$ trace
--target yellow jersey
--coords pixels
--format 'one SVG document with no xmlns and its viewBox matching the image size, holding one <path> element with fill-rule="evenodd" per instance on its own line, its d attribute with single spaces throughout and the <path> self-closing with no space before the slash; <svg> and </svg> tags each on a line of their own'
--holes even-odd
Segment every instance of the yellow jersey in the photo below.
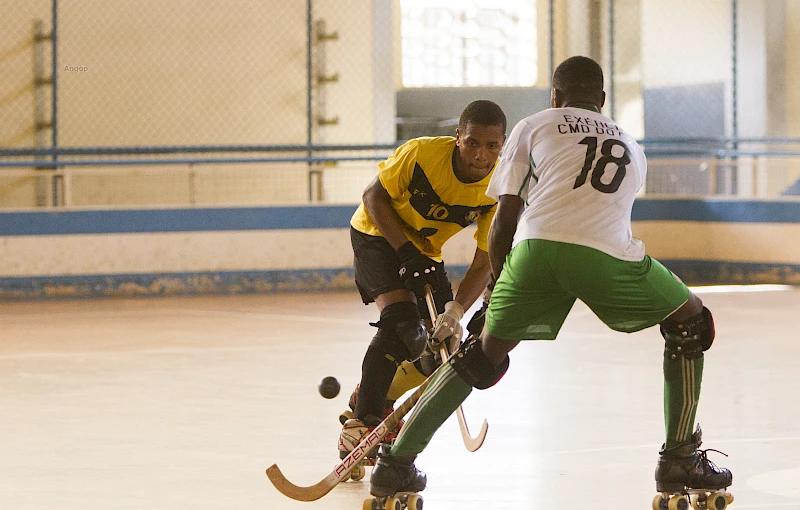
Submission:
<svg viewBox="0 0 800 510">
<path fill-rule="evenodd" d="M 408 141 L 397 149 L 394 154 L 378 165 L 378 178 L 390 196 L 394 209 L 402 221 L 407 236 L 422 253 L 434 260 L 441 261 L 442 246 L 451 237 L 477 220 L 478 224 L 475 238 L 479 249 L 488 251 L 488 233 L 497 205 L 495 200 L 486 196 L 486 191 L 497 163 L 485 178 L 473 183 L 464 183 L 457 178 L 454 169 L 457 155 L 454 137 L 422 137 Z M 362 202 L 351 219 L 351 227 L 367 235 L 380 236 L 380 232 Z"/>
</svg>

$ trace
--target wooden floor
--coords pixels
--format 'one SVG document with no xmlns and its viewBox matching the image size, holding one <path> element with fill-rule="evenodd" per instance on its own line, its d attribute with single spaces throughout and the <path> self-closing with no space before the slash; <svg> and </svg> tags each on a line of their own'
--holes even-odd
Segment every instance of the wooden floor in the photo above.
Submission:
<svg viewBox="0 0 800 510">
<path fill-rule="evenodd" d="M 0 509 L 359 509 L 368 492 L 367 481 L 344 483 L 318 502 L 302 503 L 287 499 L 272 487 L 263 470 L 275 462 L 295 484 L 310 485 L 325 477 L 337 462 L 338 416 L 359 376 L 361 359 L 374 329 L 366 323 L 377 319 L 374 306 L 363 306 L 355 293 L 0 303 Z M 426 510 L 505 509 L 648 509 L 655 491 L 653 472 L 663 435 L 661 370 L 663 341 L 655 328 L 631 335 L 610 332 L 583 305 L 577 304 L 556 342 L 526 342 L 513 351 L 509 374 L 494 388 L 471 395 L 463 409 L 474 430 L 485 416 L 491 424 L 485 445 L 476 454 L 465 451 L 454 418 L 446 423 L 417 463 L 430 477 L 424 494 Z M 705 433 L 705 445 L 731 455 L 708 454 L 734 472 L 734 509 L 800 509 L 800 288 L 754 292 L 699 292 L 717 320 L 717 342 L 708 354 L 698 417 Z M 318 380 L 330 374 L 342 381 L 343 392 L 330 402 L 317 395 Z"/>
</svg>

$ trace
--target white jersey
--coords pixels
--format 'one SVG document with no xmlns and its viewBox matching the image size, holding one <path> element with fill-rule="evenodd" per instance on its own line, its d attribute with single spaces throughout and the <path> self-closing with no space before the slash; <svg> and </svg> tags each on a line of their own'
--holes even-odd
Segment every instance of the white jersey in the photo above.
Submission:
<svg viewBox="0 0 800 510">
<path fill-rule="evenodd" d="M 622 260 L 639 261 L 644 258 L 644 244 L 632 236 L 630 221 L 633 202 L 646 177 L 646 159 L 640 145 L 611 119 L 599 113 L 579 108 L 570 107 L 548 109 L 523 119 L 513 129 L 504 147 L 502 156 L 487 189 L 487 196 L 498 200 L 501 195 L 519 195 L 526 203 L 514 237 L 514 245 L 525 239 L 543 239 L 581 245 L 597 249 Z"/>
</svg>

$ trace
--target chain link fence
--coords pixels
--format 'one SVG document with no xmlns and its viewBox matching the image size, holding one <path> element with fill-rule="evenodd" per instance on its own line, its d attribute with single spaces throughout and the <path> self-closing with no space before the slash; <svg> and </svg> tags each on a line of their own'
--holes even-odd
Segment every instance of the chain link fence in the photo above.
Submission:
<svg viewBox="0 0 800 510">
<path fill-rule="evenodd" d="M 375 173 L 375 164 L 404 138 L 453 133 L 462 106 L 477 98 L 495 99 L 506 111 L 511 124 L 546 106 L 552 67 L 573 54 L 595 57 L 605 69 L 608 98 L 604 111 L 643 142 L 652 163 L 645 191 L 660 194 L 775 196 L 787 192 L 799 177 L 800 95 L 790 78 L 800 72 L 800 6 L 789 0 L 517 0 L 495 5 L 475 0 L 453 4 L 413 0 L 201 1 L 85 1 L 33 0 L 25 2 L 0 1 L 0 207 L 214 205 L 326 202 L 352 204 Z"/>
</svg>

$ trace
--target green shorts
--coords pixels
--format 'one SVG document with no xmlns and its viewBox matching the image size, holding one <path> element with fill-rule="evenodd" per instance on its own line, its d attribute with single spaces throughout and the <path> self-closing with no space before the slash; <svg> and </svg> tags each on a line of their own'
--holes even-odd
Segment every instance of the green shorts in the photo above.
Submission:
<svg viewBox="0 0 800 510">
<path fill-rule="evenodd" d="M 681 280 L 657 261 L 648 256 L 637 262 L 623 261 L 598 250 L 579 245 L 536 239 L 519 242 L 509 254 L 491 296 L 487 317 L 488 332 L 494 337 L 510 340 L 554 340 L 576 299 L 580 299 L 611 329 L 624 332 L 634 332 L 656 325 L 679 308 L 688 300 L 690 292 Z"/>
</svg>

